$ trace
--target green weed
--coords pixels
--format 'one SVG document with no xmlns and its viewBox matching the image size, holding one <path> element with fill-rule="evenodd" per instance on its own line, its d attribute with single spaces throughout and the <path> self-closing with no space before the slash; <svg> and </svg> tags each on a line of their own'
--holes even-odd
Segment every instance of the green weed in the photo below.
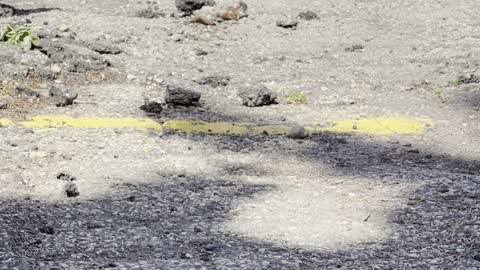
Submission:
<svg viewBox="0 0 480 270">
<path fill-rule="evenodd" d="M 21 46 L 28 50 L 32 49 L 39 46 L 39 37 L 32 31 L 31 27 L 24 26 L 16 27 L 9 24 L 5 26 L 0 30 L 0 41 L 7 43 L 5 44 L 16 45 Z"/>
</svg>

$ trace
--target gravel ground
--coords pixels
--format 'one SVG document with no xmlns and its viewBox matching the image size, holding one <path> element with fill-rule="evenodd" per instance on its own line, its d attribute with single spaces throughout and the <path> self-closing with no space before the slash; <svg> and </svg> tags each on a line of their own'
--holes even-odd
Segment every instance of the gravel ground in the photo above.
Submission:
<svg viewBox="0 0 480 270">
<path fill-rule="evenodd" d="M 1 1 L 18 9 L 18 16 L 0 18 L 0 23 L 29 23 L 41 37 L 42 48 L 27 52 L 0 43 L 0 102 L 8 102 L 0 117 L 21 118 L 30 115 L 67 115 L 77 117 L 149 117 L 161 122 L 173 119 L 244 122 L 287 125 L 324 124 L 338 120 L 385 116 L 418 117 L 432 119 L 434 126 L 422 135 L 381 137 L 339 134 L 319 134 L 296 140 L 283 137 L 260 136 L 246 137 L 197 135 L 93 129 L 32 130 L 15 127 L 0 127 L 0 269 L 383 269 L 480 269 L 480 147 L 478 57 L 478 3 L 474 1 L 372 1 L 326 0 L 271 1 L 249 0 L 248 18 L 205 26 L 178 15 L 173 1 L 107 0 L 103 1 Z M 244 107 L 237 91 L 247 86 L 263 84 L 279 98 L 279 104 L 259 107 Z M 200 107 L 171 107 L 163 103 L 167 85 L 179 86 L 201 92 Z M 57 107 L 47 99 L 52 86 L 73 88 L 80 94 L 72 106 Z M 160 101 L 164 110 L 148 115 L 139 108 L 147 101 Z M 303 92 L 307 98 L 306 104 L 287 104 L 284 96 Z M 309 21 L 297 18 L 297 26 L 290 20 L 309 9 L 319 16 Z M 40 97 L 18 94 L 17 86 L 34 90 Z M 217 8 L 231 3 L 218 0 Z M 210 76 L 219 76 L 217 84 Z"/>
</svg>

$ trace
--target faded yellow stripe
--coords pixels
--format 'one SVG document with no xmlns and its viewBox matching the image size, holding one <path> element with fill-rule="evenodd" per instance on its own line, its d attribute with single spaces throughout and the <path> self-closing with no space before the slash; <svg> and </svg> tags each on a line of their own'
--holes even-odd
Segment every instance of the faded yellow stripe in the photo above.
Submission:
<svg viewBox="0 0 480 270">
<path fill-rule="evenodd" d="M 431 120 L 422 119 L 392 118 L 382 117 L 380 118 L 353 120 L 340 121 L 335 123 L 332 127 L 312 129 L 315 131 L 328 131 L 336 133 L 356 133 L 360 134 L 383 135 L 408 134 L 423 134 L 426 128 L 433 125 Z"/>
<path fill-rule="evenodd" d="M 120 118 L 105 118 L 101 117 L 83 118 L 75 118 L 67 116 L 36 116 L 25 122 L 20 123 L 21 126 L 28 128 L 100 128 L 137 129 L 144 130 L 148 129 L 163 130 L 162 125 L 152 120 L 148 119 Z"/>
<path fill-rule="evenodd" d="M 35 116 L 26 121 L 17 124 L 27 128 L 94 128 L 131 129 L 144 130 L 151 129 L 159 131 L 166 129 L 184 133 L 210 134 L 225 135 L 229 134 L 234 135 L 257 135 L 261 134 L 270 135 L 283 135 L 288 133 L 290 126 L 282 125 L 259 125 L 243 123 L 217 122 L 213 123 L 197 121 L 182 121 L 174 120 L 161 124 L 149 119 L 121 118 L 88 117 L 82 118 L 76 118 L 68 116 Z M 425 119 L 393 118 L 382 117 L 378 118 L 339 121 L 328 127 L 308 126 L 306 128 L 309 133 L 327 132 L 342 133 L 351 133 L 375 135 L 416 134 L 421 134 L 425 132 L 426 128 L 433 125 L 431 120 Z M 14 124 L 10 119 L 0 119 L 0 123 L 2 126 Z"/>
<path fill-rule="evenodd" d="M 13 125 L 13 121 L 9 120 L 11 119 L 6 119 L 2 118 L 1 120 L 0 118 L 0 127 L 3 126 L 9 126 Z"/>
</svg>

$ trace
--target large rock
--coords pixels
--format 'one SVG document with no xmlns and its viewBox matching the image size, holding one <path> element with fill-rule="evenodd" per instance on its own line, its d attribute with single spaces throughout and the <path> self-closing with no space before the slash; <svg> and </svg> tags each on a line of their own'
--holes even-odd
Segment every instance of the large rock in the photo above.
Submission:
<svg viewBox="0 0 480 270">
<path fill-rule="evenodd" d="M 240 90 L 238 95 L 242 99 L 243 105 L 250 107 L 264 106 L 277 103 L 277 96 L 266 87 L 260 84 L 258 85 L 250 86 L 246 86 Z"/>
<path fill-rule="evenodd" d="M 15 8 L 11 6 L 5 4 L 1 4 L 0 2 L 0 17 L 7 17 L 14 16 L 16 12 Z"/>
<path fill-rule="evenodd" d="M 182 12 L 186 15 L 192 15 L 195 10 L 198 10 L 205 6 L 214 6 L 216 1 L 212 0 L 175 0 L 175 3 L 178 10 Z"/>
<path fill-rule="evenodd" d="M 49 91 L 49 94 L 50 98 L 57 107 L 61 107 L 65 106 L 72 105 L 74 100 L 78 97 L 78 92 L 74 90 L 70 89 L 62 88 L 53 86 Z"/>
<path fill-rule="evenodd" d="M 201 97 L 201 94 L 195 91 L 189 90 L 182 87 L 168 85 L 165 97 L 165 102 L 170 105 L 177 106 L 195 106 L 199 105 L 199 101 Z"/>
</svg>

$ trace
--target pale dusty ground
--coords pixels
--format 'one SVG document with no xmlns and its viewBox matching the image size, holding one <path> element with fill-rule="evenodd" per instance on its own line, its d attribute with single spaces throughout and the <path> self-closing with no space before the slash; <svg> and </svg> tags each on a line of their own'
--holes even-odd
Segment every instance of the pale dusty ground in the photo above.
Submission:
<svg viewBox="0 0 480 270">
<path fill-rule="evenodd" d="M 207 27 L 169 16 L 175 11 L 173 1 L 157 1 L 166 18 L 146 19 L 133 17 L 137 11 L 147 6 L 147 1 L 4 1 L 19 8 L 57 7 L 61 9 L 29 15 L 35 27 L 41 27 L 46 20 L 51 28 L 66 23 L 81 39 L 92 40 L 104 34 L 125 52 L 108 58 L 130 76 L 122 82 L 109 82 L 80 87 L 79 103 L 65 109 L 48 106 L 32 114 L 120 117 L 148 117 L 138 108 L 146 99 L 161 100 L 165 82 L 183 83 L 203 93 L 204 110 L 191 110 L 160 116 L 214 121 L 229 120 L 266 123 L 309 124 L 338 120 L 382 116 L 422 117 L 432 119 L 436 126 L 423 135 L 384 137 L 337 135 L 319 135 L 305 140 L 259 137 L 240 138 L 181 135 L 117 130 L 27 130 L 16 127 L 0 128 L 0 195 L 5 202 L 0 211 L 0 221 L 7 225 L 1 235 L 6 237 L 4 251 L 0 250 L 0 269 L 29 269 L 83 269 L 99 269 L 112 262 L 122 269 L 320 269 L 478 269 L 480 252 L 480 176 L 479 99 L 478 84 L 451 87 L 448 82 L 465 73 L 477 73 L 479 15 L 474 12 L 480 5 L 475 1 L 342 1 L 248 1 L 250 16 L 242 21 Z M 310 100 L 307 105 L 280 105 L 258 108 L 242 107 L 236 93 L 239 86 L 254 81 L 260 81 L 281 95 L 304 90 Z M 297 30 L 280 29 L 274 22 L 284 15 L 295 15 L 307 8 L 316 12 L 321 19 L 309 22 L 301 21 Z M 233 81 L 227 87 L 215 89 L 196 85 L 192 80 L 211 74 L 230 75 Z M 62 182 L 55 177 L 62 170 L 74 175 L 81 195 L 74 199 L 64 197 Z M 203 241 L 193 227 L 201 227 L 208 242 L 218 245 L 219 249 L 200 251 L 190 241 Z M 18 234 L 42 241 L 34 248 L 25 247 L 7 237 Z M 71 216 L 108 224 L 93 232 L 83 227 L 83 220 Z M 56 227 L 54 236 L 44 236 L 36 229 L 46 224 Z M 347 52 L 344 48 L 361 43 L 365 48 L 358 52 Z M 169 207 L 179 209 L 179 218 L 167 215 Z M 195 56 L 197 47 L 209 51 L 207 56 Z M 123 202 L 130 194 L 135 197 L 138 205 Z M 16 218 L 27 221 L 18 226 Z M 209 260 L 201 259 L 208 252 Z"/>
</svg>

